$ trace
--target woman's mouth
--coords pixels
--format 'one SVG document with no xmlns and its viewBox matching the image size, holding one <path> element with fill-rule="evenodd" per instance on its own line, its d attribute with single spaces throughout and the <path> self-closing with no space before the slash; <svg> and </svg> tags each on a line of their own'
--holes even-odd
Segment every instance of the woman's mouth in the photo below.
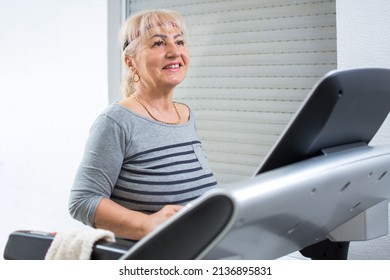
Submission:
<svg viewBox="0 0 390 280">
<path fill-rule="evenodd" d="M 180 63 L 173 63 L 175 64 L 170 64 L 162 68 L 165 69 L 178 69 L 182 66 L 181 65 Z"/>
</svg>

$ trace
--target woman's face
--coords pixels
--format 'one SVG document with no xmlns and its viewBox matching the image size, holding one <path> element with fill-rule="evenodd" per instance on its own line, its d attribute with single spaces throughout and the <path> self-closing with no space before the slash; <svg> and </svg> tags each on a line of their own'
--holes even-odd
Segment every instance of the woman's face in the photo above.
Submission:
<svg viewBox="0 0 390 280">
<path fill-rule="evenodd" d="M 160 31 L 152 32 L 150 38 L 140 44 L 137 52 L 132 62 L 136 72 L 140 77 L 140 82 L 141 86 L 149 90 L 171 90 L 177 85 L 182 82 L 186 75 L 189 63 L 189 56 L 185 41 L 179 29 L 174 28 L 172 31 Z"/>
</svg>

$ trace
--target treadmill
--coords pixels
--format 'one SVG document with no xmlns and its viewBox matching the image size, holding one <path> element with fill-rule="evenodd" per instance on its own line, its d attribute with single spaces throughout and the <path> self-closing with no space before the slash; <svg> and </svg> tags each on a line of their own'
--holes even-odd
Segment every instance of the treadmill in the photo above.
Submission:
<svg viewBox="0 0 390 280">
<path fill-rule="evenodd" d="M 347 259 L 349 242 L 357 240 L 367 240 L 386 235 L 388 228 L 388 200 L 390 196 L 390 145 L 371 146 L 370 142 L 381 126 L 390 111 L 390 69 L 377 68 L 356 69 L 331 71 L 318 81 L 268 155 L 251 178 L 206 193 L 186 206 L 176 215 L 138 242 L 118 238 L 116 242 L 99 241 L 94 246 L 91 259 L 253 259 L 276 259 L 297 251 L 311 259 Z M 26 230 L 11 232 L 4 253 L 4 259 L 43 259 L 56 234 Z"/>
</svg>

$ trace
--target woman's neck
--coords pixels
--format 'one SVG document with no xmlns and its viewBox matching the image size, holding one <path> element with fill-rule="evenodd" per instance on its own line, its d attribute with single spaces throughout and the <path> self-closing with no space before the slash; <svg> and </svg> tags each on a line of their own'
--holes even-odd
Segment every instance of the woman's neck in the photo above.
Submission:
<svg viewBox="0 0 390 280">
<path fill-rule="evenodd" d="M 162 111 L 168 111 L 172 110 L 173 94 L 173 90 L 148 90 L 140 88 L 135 90 L 134 95 L 138 97 L 142 100 L 146 102 L 149 106 L 152 106 L 155 110 Z"/>
</svg>

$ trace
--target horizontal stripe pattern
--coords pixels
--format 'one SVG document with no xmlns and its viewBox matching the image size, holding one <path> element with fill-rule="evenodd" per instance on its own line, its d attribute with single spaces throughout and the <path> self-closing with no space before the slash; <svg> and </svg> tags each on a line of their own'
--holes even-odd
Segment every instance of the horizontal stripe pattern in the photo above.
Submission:
<svg viewBox="0 0 390 280">
<path fill-rule="evenodd" d="M 199 144 L 200 144 L 200 141 L 192 141 L 188 142 L 176 144 L 165 146 L 160 147 L 151 149 L 141 152 L 138 153 L 129 157 L 125 158 L 124 163 L 131 161 L 132 158 L 134 158 L 138 157 L 142 155 L 149 154 L 155 152 L 166 150 L 170 149 L 177 148 L 190 145 Z"/>
<path fill-rule="evenodd" d="M 113 200 L 130 209 L 151 213 L 157 211 L 167 204 L 184 204 L 198 197 L 204 192 L 218 185 L 204 155 L 202 150 L 200 141 L 192 140 L 153 148 L 138 152 L 125 158 L 119 177 L 111 197 Z"/>
</svg>

